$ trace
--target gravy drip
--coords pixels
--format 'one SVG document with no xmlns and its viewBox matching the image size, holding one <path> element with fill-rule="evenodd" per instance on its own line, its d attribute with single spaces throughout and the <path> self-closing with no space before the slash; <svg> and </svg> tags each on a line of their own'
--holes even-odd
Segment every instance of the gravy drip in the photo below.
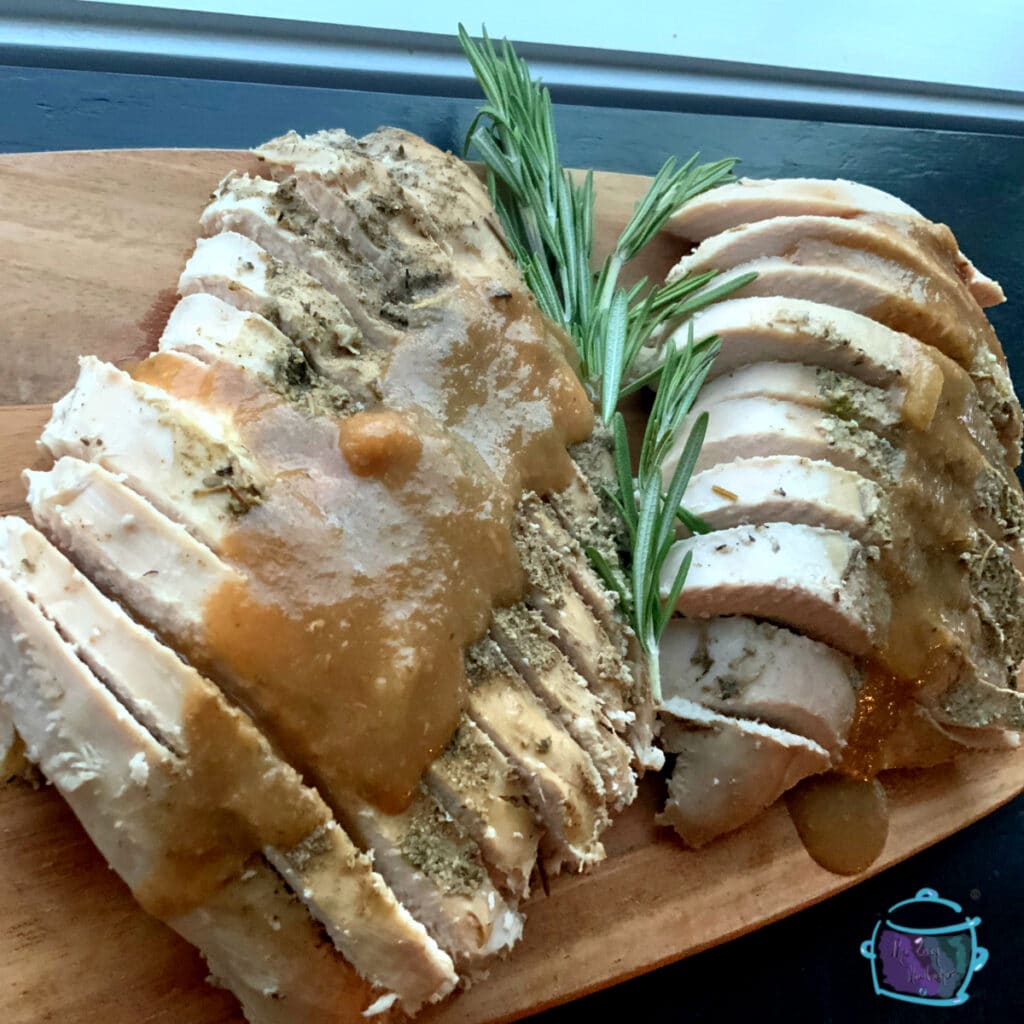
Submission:
<svg viewBox="0 0 1024 1024">
<path fill-rule="evenodd" d="M 524 486 L 548 489 L 563 484 L 571 469 L 565 447 L 590 433 L 591 406 L 531 299 L 507 294 L 485 317 L 444 313 L 424 332 L 414 332 L 395 348 L 391 361 L 432 377 L 427 402 L 408 388 L 385 385 L 385 405 L 338 421 L 304 414 L 234 367 L 217 361 L 206 366 L 163 352 L 139 365 L 135 377 L 230 417 L 239 439 L 267 475 L 258 501 L 239 517 L 218 552 L 246 578 L 223 586 L 207 601 L 202 648 L 184 653 L 222 680 L 295 766 L 336 801 L 352 793 L 393 814 L 407 807 L 424 770 L 447 744 L 464 703 L 463 648 L 484 634 L 494 607 L 517 599 L 523 580 L 511 533 L 514 508 Z"/>
<path fill-rule="evenodd" d="M 803 844 L 812 858 L 824 868 L 837 874 L 854 875 L 868 868 L 882 852 L 888 835 L 888 815 L 886 791 L 877 779 L 856 779 L 833 773 L 806 778 L 786 793 L 788 810 Z"/>
<path fill-rule="evenodd" d="M 287 769 L 273 768 L 267 744 L 250 722 L 213 692 L 197 688 L 190 689 L 184 705 L 184 745 L 189 760 L 170 777 L 162 799 L 146 805 L 155 820 L 151 830 L 162 837 L 163 847 L 154 872 L 133 891 L 138 901 L 153 915 L 167 921 L 196 909 L 220 887 L 239 875 L 250 856 L 267 844 L 288 851 L 328 821 L 327 807 Z"/>
</svg>

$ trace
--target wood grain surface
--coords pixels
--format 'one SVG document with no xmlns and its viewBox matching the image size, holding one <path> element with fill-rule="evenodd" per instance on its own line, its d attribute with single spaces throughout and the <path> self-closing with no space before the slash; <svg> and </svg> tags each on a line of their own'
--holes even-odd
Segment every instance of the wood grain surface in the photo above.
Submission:
<svg viewBox="0 0 1024 1024">
<path fill-rule="evenodd" d="M 0 157 L 0 240 L 3 244 L 5 316 L 0 321 L 0 513 L 24 510 L 20 470 L 41 460 L 34 443 L 51 403 L 74 381 L 77 355 L 92 352 L 114 361 L 137 356 L 153 345 L 175 296 L 175 281 L 197 233 L 197 219 L 209 192 L 225 172 L 246 166 L 251 158 L 240 151 L 168 151 L 91 152 Z M 479 1024 L 518 1018 L 720 943 L 825 898 L 868 876 L 840 878 L 816 866 L 804 852 L 783 806 L 777 805 L 747 828 L 700 851 L 688 851 L 652 823 L 661 781 L 649 779 L 635 805 L 622 815 L 607 835 L 608 860 L 587 876 L 561 876 L 530 902 L 525 938 L 509 959 L 495 966 L 489 979 L 419 1018 L 437 1024 Z M 92 847 L 69 811 L 52 790 L 19 784 L 0 789 L 0 1008 L 5 1024 L 73 1021 L 77 1024 L 218 1024 L 241 1019 L 232 998 L 203 984 L 205 972 L 197 955 L 168 929 L 142 912 Z M 871 875 L 964 827 L 1024 791 L 1024 750 L 1011 754 L 976 755 L 934 769 L 890 774 L 886 779 L 892 811 L 889 840 Z M 599 213 L 598 249 L 608 246 L 646 179 L 598 174 Z M 678 255 L 666 240 L 637 271 L 659 276 Z"/>
</svg>

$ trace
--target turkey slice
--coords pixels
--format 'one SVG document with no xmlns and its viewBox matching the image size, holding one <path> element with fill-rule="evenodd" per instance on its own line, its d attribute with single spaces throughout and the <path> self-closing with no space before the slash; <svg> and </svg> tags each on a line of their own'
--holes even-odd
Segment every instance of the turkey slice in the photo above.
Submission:
<svg viewBox="0 0 1024 1024">
<path fill-rule="evenodd" d="M 671 716 L 663 723 L 662 740 L 667 751 L 676 754 L 675 767 L 668 783 L 668 795 L 664 809 L 657 817 L 659 823 L 673 827 L 688 845 L 698 847 L 749 822 L 800 780 L 829 768 L 829 753 L 813 741 L 761 723 L 732 718 L 711 711 L 679 696 L 664 703 L 662 713 Z"/>
<path fill-rule="evenodd" d="M 980 306 L 990 306 L 1006 301 L 999 284 L 981 273 L 956 247 L 949 228 L 926 221 L 916 209 L 894 196 L 874 187 L 841 179 L 743 179 L 711 191 L 691 201 L 665 225 L 669 232 L 692 242 L 698 242 L 734 227 L 776 217 L 809 215 L 852 219 L 868 213 L 901 216 L 921 221 L 955 252 L 953 258 L 958 275 L 967 285 Z"/>
</svg>

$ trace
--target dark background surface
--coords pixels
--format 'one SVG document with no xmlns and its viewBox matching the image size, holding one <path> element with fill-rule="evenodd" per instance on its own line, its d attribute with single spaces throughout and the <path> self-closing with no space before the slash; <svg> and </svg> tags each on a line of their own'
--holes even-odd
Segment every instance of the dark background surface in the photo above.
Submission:
<svg viewBox="0 0 1024 1024">
<path fill-rule="evenodd" d="M 721 947 L 536 1018 L 548 1024 L 651 1014 L 685 1022 L 767 1020 L 834 1022 L 1009 1022 L 1024 1017 L 1021 962 L 1024 951 L 1024 796 L 956 836 L 822 904 Z M 1024 375 L 1024 136 L 628 109 L 560 106 L 557 112 L 562 159 L 571 166 L 651 174 L 668 155 L 741 156 L 741 172 L 753 176 L 844 177 L 884 188 L 953 228 L 964 251 L 987 273 L 1002 282 L 1010 302 L 989 312 L 1004 345 L 1019 393 Z M 355 135 L 389 123 L 416 131 L 437 145 L 459 151 L 476 101 L 458 98 L 0 65 L 0 152 L 93 148 L 152 147 L 246 148 L 292 127 L 300 132 L 341 125 Z M 888 907 L 928 886 L 982 918 L 978 942 L 990 950 L 991 961 L 972 983 L 970 1002 L 955 1008 L 916 1007 L 876 997 L 859 946 Z M 665 885 L 686 885 L 684 879 L 665 879 Z"/>
</svg>

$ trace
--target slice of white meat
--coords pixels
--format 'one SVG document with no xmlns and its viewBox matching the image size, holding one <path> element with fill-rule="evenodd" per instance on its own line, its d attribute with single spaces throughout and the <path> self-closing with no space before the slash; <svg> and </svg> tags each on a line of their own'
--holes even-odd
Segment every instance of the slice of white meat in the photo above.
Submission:
<svg viewBox="0 0 1024 1024">
<path fill-rule="evenodd" d="M 876 764 L 879 770 L 894 768 L 927 767 L 951 761 L 965 750 L 1007 750 L 1020 748 L 1020 732 L 999 728 L 972 728 L 939 723 L 932 709 L 916 701 L 898 717 L 893 730 L 885 739 L 878 753 Z"/>
<path fill-rule="evenodd" d="M 493 274 L 496 266 L 514 267 L 498 217 L 490 200 L 485 184 L 469 165 L 450 152 L 443 151 L 413 133 L 394 127 L 382 127 L 359 140 L 367 155 L 387 169 L 400 188 L 406 202 L 424 228 L 450 249 L 463 274 Z M 520 273 L 514 271 L 517 281 Z"/>
<path fill-rule="evenodd" d="M 758 276 L 732 293 L 732 298 L 784 296 L 832 305 L 867 316 L 884 325 L 934 347 L 976 376 L 983 369 L 990 366 L 1003 377 L 1007 377 L 1005 366 L 1000 364 L 998 342 L 988 326 L 984 339 L 978 336 L 978 331 L 959 328 L 925 278 L 918 277 L 868 253 L 852 251 L 848 254 L 825 254 L 812 261 L 800 262 L 780 256 L 759 256 L 722 272 L 709 287 L 716 287 L 728 280 L 753 272 Z M 678 265 L 667 274 L 666 281 L 674 281 L 681 273 Z"/>
<path fill-rule="evenodd" d="M 106 597 L 45 537 L 24 520 L 10 517 L 0 519 L 0 571 L 41 610 L 96 676 L 166 748 L 182 757 L 188 745 L 184 727 L 186 698 L 192 685 L 202 687 L 196 673 L 127 615 L 120 606 Z"/>
<path fill-rule="evenodd" d="M 522 517 L 517 520 L 516 543 L 530 586 L 525 602 L 537 610 L 556 636 L 558 645 L 574 668 L 603 702 L 609 721 L 623 734 L 634 750 L 640 765 L 657 771 L 664 760 L 654 742 L 653 716 L 640 718 L 635 703 L 632 676 L 620 652 L 570 580 L 568 571 L 559 559 L 552 557 L 551 550 L 538 528 Z"/>
<path fill-rule="evenodd" d="M 541 841 L 541 852 L 547 872 L 555 874 L 565 865 L 578 872 L 604 859 L 605 851 L 599 837 L 609 823 L 603 786 L 593 762 L 512 668 L 496 644 L 486 637 L 467 650 L 468 714 L 514 765 L 530 790 L 533 805 L 547 831 Z"/>
<path fill-rule="evenodd" d="M 947 244 L 955 248 L 955 242 L 946 227 L 926 221 L 916 209 L 894 196 L 871 186 L 839 179 L 742 179 L 697 197 L 667 222 L 666 231 L 692 242 L 700 242 L 709 237 L 738 226 L 782 216 L 819 216 L 851 219 L 866 214 L 881 214 L 920 219 L 938 234 L 948 234 Z M 981 306 L 990 306 L 1006 301 L 999 284 L 981 273 L 958 249 L 955 254 L 956 271 Z"/>
<path fill-rule="evenodd" d="M 529 546 L 539 554 L 541 548 L 531 542 L 539 539 L 546 545 L 552 572 L 565 575 L 596 620 L 600 638 L 605 636 L 615 652 L 620 680 L 627 688 L 626 694 L 627 706 L 635 718 L 627 729 L 641 768 L 660 767 L 661 761 L 653 741 L 655 712 L 642 655 L 634 633 L 622 615 L 618 602 L 595 571 L 580 544 L 562 524 L 546 503 L 530 499 L 520 503 L 523 524 L 533 536 Z M 562 602 L 575 605 L 574 601 L 563 596 Z M 605 652 L 606 663 L 611 665 Z"/>
<path fill-rule="evenodd" d="M 681 561 L 688 552 L 693 557 L 686 584 L 675 605 L 683 615 L 703 619 L 732 614 L 764 618 L 789 627 L 855 656 L 876 654 L 885 644 L 890 614 L 890 600 L 881 579 L 872 565 L 870 550 L 843 533 L 797 524 L 775 523 L 731 528 L 677 541 L 670 550 L 661 574 L 661 597 L 666 598 Z"/>
<path fill-rule="evenodd" d="M 365 848 L 373 850 L 373 864 L 415 919 L 423 923 L 442 948 L 448 951 L 460 972 L 471 979 L 487 958 L 508 951 L 522 936 L 523 917 L 493 886 L 476 844 L 427 790 L 421 788 L 406 811 L 388 815 L 354 798 L 346 805 L 345 826 Z"/>
<path fill-rule="evenodd" d="M 710 380 L 752 363 L 773 362 L 801 363 L 828 369 L 890 392 L 903 391 L 902 419 L 908 427 L 926 431 L 932 422 L 945 388 L 964 397 L 961 418 L 980 449 L 994 462 L 999 463 L 1007 456 L 965 371 L 938 350 L 861 315 L 821 303 L 782 297 L 754 297 L 725 300 L 700 311 L 692 319 L 695 339 L 716 335 L 721 341 L 721 350 L 711 367 Z M 671 333 L 670 343 L 680 346 L 688 345 L 689 323 Z M 658 357 L 646 354 L 645 368 Z"/>
<path fill-rule="evenodd" d="M 459 822 L 480 848 L 486 863 L 502 888 L 518 899 L 529 895 L 530 879 L 536 863 L 541 833 L 530 805 L 528 787 L 508 759 L 485 733 L 469 717 L 463 716 L 448 745 L 429 767 L 425 779 L 430 790 L 448 813 Z"/>
<path fill-rule="evenodd" d="M 373 350 L 363 350 L 361 334 L 344 305 L 320 283 L 296 266 L 276 259 L 254 241 L 236 232 L 226 231 L 199 240 L 178 282 L 179 293 L 185 297 L 195 294 L 210 294 L 241 310 L 257 313 L 270 320 L 302 350 L 313 367 L 321 374 L 350 382 L 355 376 L 367 381 L 376 370 Z"/>
<path fill-rule="evenodd" d="M 291 346 L 289 341 L 277 328 L 258 313 L 240 310 L 213 295 L 198 293 L 183 298 L 173 309 L 158 344 L 159 352 L 183 351 L 201 358 L 221 358 L 240 366 L 248 372 L 271 380 L 284 371 L 282 356 Z"/>
<path fill-rule="evenodd" d="M 202 612 L 211 595 L 224 585 L 240 583 L 242 578 L 181 526 L 172 521 L 101 466 L 64 456 L 47 472 L 27 471 L 28 500 L 35 522 L 46 535 L 105 592 L 113 592 L 138 618 L 166 633 L 201 648 L 203 627 Z"/>
<path fill-rule="evenodd" d="M 239 437 L 227 414 L 218 415 L 192 402 L 184 402 L 93 357 L 82 358 L 76 386 L 56 404 L 40 440 L 57 460 L 64 456 L 90 461 L 124 478 L 129 485 L 143 492 L 157 507 L 178 519 L 197 537 L 216 545 L 230 528 L 244 500 L 259 494 L 265 475 Z M 178 353 L 168 357 L 189 362 L 190 355 Z"/>
<path fill-rule="evenodd" d="M 742 298 L 730 298 L 698 311 L 687 324 L 670 335 L 677 347 L 686 345 L 690 321 L 697 340 L 715 334 L 723 345 L 711 368 L 709 380 L 752 362 L 777 361 L 805 363 L 848 374 L 872 386 L 914 388 L 916 378 L 929 374 L 933 360 L 930 351 L 915 340 L 860 314 L 825 303 L 781 296 L 757 296 Z"/>
<path fill-rule="evenodd" d="M 357 258 L 372 265 L 392 287 L 398 286 L 410 291 L 418 290 L 413 278 L 440 281 L 447 274 L 448 247 L 427 229 L 417 211 L 409 208 L 404 192 L 383 163 L 369 158 L 365 147 L 343 131 L 333 130 L 302 137 L 292 132 L 263 144 L 257 151 L 274 178 L 290 186 L 323 221 L 333 225 Z M 452 188 L 445 193 L 450 205 Z"/>
<path fill-rule="evenodd" d="M 278 261 L 294 266 L 316 280 L 342 303 L 366 345 L 389 348 L 401 334 L 395 326 L 379 316 L 380 307 L 370 310 L 363 282 L 350 276 L 353 265 L 342 249 L 343 243 L 328 225 L 322 225 L 301 198 L 270 180 L 243 175 L 226 178 L 220 185 L 214 199 L 202 214 L 200 222 L 207 236 L 230 230 L 251 239 Z"/>
<path fill-rule="evenodd" d="M 769 297 L 782 296 L 829 304 L 867 316 L 935 348 L 961 365 L 973 379 L 1011 458 L 1020 438 L 1021 414 L 999 345 L 989 327 L 987 336 L 980 338 L 981 324 L 970 331 L 931 295 L 923 279 L 907 280 L 884 262 L 861 252 L 858 259 L 799 265 L 781 257 L 761 257 L 724 272 L 714 281 L 714 287 L 752 271 L 757 277 L 732 293 L 736 298 L 756 296 Z"/>
<path fill-rule="evenodd" d="M 904 460 L 903 452 L 885 439 L 844 419 L 805 405 L 770 398 L 753 397 L 722 400 L 710 409 L 705 437 L 695 468 L 697 473 L 717 465 L 761 456 L 782 455 L 824 461 L 883 483 L 889 483 L 900 477 Z M 675 440 L 663 466 L 663 475 L 666 481 L 672 477 L 696 417 L 690 416 L 678 428 Z"/>
<path fill-rule="evenodd" d="M 874 481 L 826 461 L 787 455 L 770 455 L 736 460 L 711 467 L 692 476 L 685 494 L 685 507 L 717 530 L 753 523 L 784 522 L 823 527 L 845 533 L 865 544 L 885 543 L 890 531 L 884 490 Z"/>
<path fill-rule="evenodd" d="M 743 178 L 695 198 L 669 220 L 667 231 L 690 241 L 699 241 L 733 227 L 773 217 L 791 215 L 814 215 L 850 218 L 868 212 L 922 216 L 914 208 L 901 199 L 874 187 L 841 179 L 798 178 L 764 179 Z"/>
<path fill-rule="evenodd" d="M 1019 732 L 1024 731 L 1024 693 L 1015 689 L 995 685 L 979 679 L 969 672 L 963 672 L 952 684 L 937 693 L 929 693 L 922 696 L 921 701 L 929 710 L 940 725 L 974 729 L 1007 729 Z"/>
<path fill-rule="evenodd" d="M 237 752 L 252 751 L 252 786 L 267 788 L 266 803 L 287 800 L 291 807 L 305 806 L 310 817 L 323 823 L 297 848 L 280 850 L 268 847 L 264 852 L 331 937 L 339 951 L 370 983 L 395 993 L 410 1012 L 449 993 L 456 981 L 450 961 L 397 901 L 370 864 L 333 820 L 317 794 L 274 754 L 246 717 L 228 706 L 215 687 L 131 619 L 121 607 L 107 598 L 38 532 L 20 519 L 0 519 L 0 569 L 43 613 L 91 670 L 156 737 L 178 755 L 188 759 L 188 709 L 202 704 L 208 717 L 215 714 L 225 730 L 221 740 L 233 740 Z"/>
<path fill-rule="evenodd" d="M 724 617 L 707 620 L 671 619 L 661 640 L 659 653 L 663 698 L 683 697 L 719 713 L 757 720 L 817 742 L 836 761 L 844 748 L 853 716 L 861 674 L 850 659 L 826 645 L 782 628 L 743 617 Z"/>
<path fill-rule="evenodd" d="M 145 731 L 87 669 L 42 614 L 12 582 L 0 574 L 0 697 L 10 710 L 32 758 L 65 799 L 111 867 L 135 890 L 145 886 L 168 855 L 166 821 L 161 806 L 181 770 L 175 758 Z M 372 991 L 324 939 L 302 905 L 258 858 L 196 909 L 168 918 L 167 923 L 202 951 L 216 980 L 237 995 L 249 1020 L 257 1024 L 292 1024 L 296 1020 L 337 1024 L 356 1018 L 374 999 Z"/>
<path fill-rule="evenodd" d="M 925 278 L 960 310 L 966 320 L 981 316 L 981 307 L 958 271 L 956 243 L 947 229 L 907 215 L 872 213 L 853 219 L 807 215 L 773 217 L 734 227 L 703 241 L 694 252 L 684 257 L 680 264 L 687 274 L 698 274 L 713 270 L 725 270 L 758 257 L 783 256 L 796 262 L 812 262 L 827 255 L 832 259 L 846 250 L 869 252 Z"/>
<path fill-rule="evenodd" d="M 728 272 L 752 262 L 778 258 L 794 266 L 841 269 L 856 274 L 866 288 L 874 288 L 885 297 L 873 304 L 868 300 L 857 310 L 932 344 L 967 368 L 976 362 L 975 352 L 996 360 L 1005 370 L 1005 355 L 990 322 L 951 267 L 888 223 L 852 225 L 846 221 L 823 218 L 777 218 L 737 229 L 704 242 L 693 255 L 684 257 L 670 273 L 669 278 L 715 268 Z M 894 306 L 895 293 L 903 300 Z"/>
<path fill-rule="evenodd" d="M 670 716 L 663 722 L 662 741 L 668 751 L 676 755 L 675 767 L 668 783 L 668 795 L 664 809 L 657 817 L 658 823 L 672 827 L 689 846 L 698 847 L 749 822 L 800 780 L 828 769 L 829 753 L 813 741 L 761 723 L 732 718 L 711 711 L 684 698 L 675 697 L 663 704 L 663 714 Z"/>
<path fill-rule="evenodd" d="M 326 345 L 299 344 L 258 313 L 239 309 L 210 294 L 195 293 L 182 299 L 173 311 L 158 346 L 160 353 L 185 353 L 208 363 L 223 361 L 237 367 L 277 394 L 311 412 L 325 412 L 330 415 L 351 414 L 376 401 L 374 387 L 380 372 L 380 361 L 371 355 L 356 359 L 325 351 Z"/>
<path fill-rule="evenodd" d="M 491 635 L 511 664 L 577 742 L 589 755 L 601 777 L 610 811 L 615 812 L 632 803 L 636 795 L 636 777 L 631 765 L 633 759 L 631 750 L 614 729 L 599 698 L 572 667 L 555 642 L 554 633 L 535 610 L 521 604 L 496 610 L 492 622 Z"/>
<path fill-rule="evenodd" d="M 712 408 L 720 402 L 759 397 L 805 405 L 855 423 L 865 428 L 888 436 L 902 421 L 903 389 L 896 387 L 885 390 L 868 385 L 850 376 L 812 365 L 767 361 L 748 365 L 719 376 L 703 386 L 691 411 L 691 417 Z"/>
</svg>

